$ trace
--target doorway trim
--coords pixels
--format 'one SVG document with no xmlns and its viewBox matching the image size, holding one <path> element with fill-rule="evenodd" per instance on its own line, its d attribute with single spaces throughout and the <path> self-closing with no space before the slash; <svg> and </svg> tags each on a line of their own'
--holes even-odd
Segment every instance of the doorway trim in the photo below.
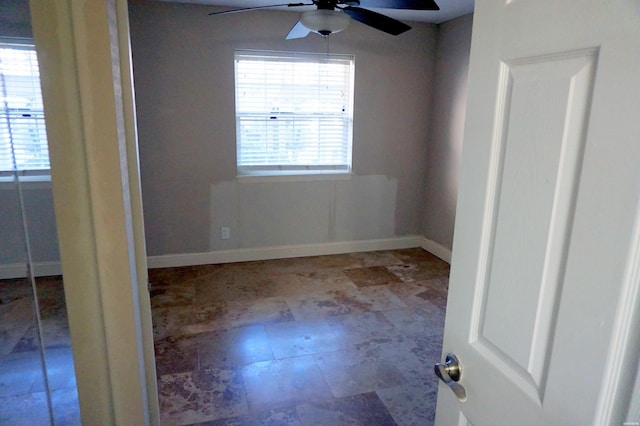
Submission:
<svg viewBox="0 0 640 426">
<path fill-rule="evenodd" d="M 66 299 L 81 413 L 83 423 L 159 425 L 159 419 L 149 297 L 147 287 L 146 262 L 138 164 L 129 38 L 127 2 L 123 0 L 97 2 L 90 0 L 66 0 L 54 2 L 30 0 L 32 26 L 39 59 L 51 162 L 52 183 Z"/>
</svg>

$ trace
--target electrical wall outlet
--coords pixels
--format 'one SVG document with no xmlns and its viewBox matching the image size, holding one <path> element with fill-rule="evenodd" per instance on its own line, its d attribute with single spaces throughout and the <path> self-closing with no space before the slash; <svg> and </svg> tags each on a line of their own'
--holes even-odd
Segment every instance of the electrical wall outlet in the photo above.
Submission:
<svg viewBox="0 0 640 426">
<path fill-rule="evenodd" d="M 224 239 L 230 239 L 230 227 L 223 227 L 225 226 L 221 227 L 221 238 Z"/>
</svg>

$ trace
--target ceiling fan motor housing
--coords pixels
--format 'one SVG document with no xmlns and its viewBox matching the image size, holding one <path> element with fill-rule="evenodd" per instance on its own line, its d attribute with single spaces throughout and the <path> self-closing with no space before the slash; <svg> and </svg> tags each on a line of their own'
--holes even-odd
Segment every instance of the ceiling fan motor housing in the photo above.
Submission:
<svg viewBox="0 0 640 426">
<path fill-rule="evenodd" d="M 308 29 L 324 36 L 342 31 L 349 25 L 350 17 L 341 11 L 340 10 L 326 9 L 318 9 L 316 10 L 302 13 L 300 21 Z"/>
</svg>

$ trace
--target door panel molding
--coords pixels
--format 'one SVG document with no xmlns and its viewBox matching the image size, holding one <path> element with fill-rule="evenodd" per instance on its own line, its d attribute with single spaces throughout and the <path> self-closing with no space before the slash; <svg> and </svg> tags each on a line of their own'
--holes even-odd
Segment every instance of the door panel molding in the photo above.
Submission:
<svg viewBox="0 0 640 426">
<path fill-rule="evenodd" d="M 483 293 L 477 300 L 471 341 L 479 338 L 486 351 L 496 351 L 494 358 L 503 364 L 498 369 L 519 375 L 523 381 L 532 385 L 542 401 L 544 395 L 545 375 L 553 341 L 553 330 L 562 286 L 584 148 L 586 123 L 589 113 L 595 68 L 597 61 L 597 49 L 582 49 L 577 51 L 526 58 L 502 64 L 495 127 L 491 174 L 487 199 L 492 201 L 487 206 L 484 235 L 491 237 L 483 243 L 488 253 L 483 264 L 484 278 L 477 288 Z M 511 245 L 511 235 L 521 227 L 537 229 L 537 261 L 530 263 L 535 241 L 529 240 L 520 248 Z M 516 292 L 511 296 L 512 304 L 488 305 L 491 292 Z M 529 278 L 530 284 L 523 286 L 530 294 L 522 294 L 522 288 L 512 290 L 511 283 Z M 514 266 L 519 260 L 527 263 L 528 271 Z M 543 129 L 537 121 L 527 121 L 532 115 L 546 123 Z M 500 215 L 507 230 L 497 226 Z M 530 216 L 518 215 L 518 211 L 532 212 Z M 501 260 L 496 263 L 496 243 Z M 523 198 L 523 194 L 537 196 L 531 199 Z M 505 271 L 513 276 L 498 276 Z M 530 124 L 519 131 L 523 122 Z M 530 303 L 535 297 L 537 304 Z"/>
</svg>

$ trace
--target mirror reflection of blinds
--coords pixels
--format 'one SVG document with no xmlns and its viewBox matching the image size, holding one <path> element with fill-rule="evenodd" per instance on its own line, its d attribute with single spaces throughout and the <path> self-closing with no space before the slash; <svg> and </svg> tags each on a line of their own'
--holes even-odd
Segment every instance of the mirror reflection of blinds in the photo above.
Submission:
<svg viewBox="0 0 640 426">
<path fill-rule="evenodd" d="M 6 174 L 13 171 L 41 173 L 47 173 L 50 167 L 44 115 L 37 58 L 33 44 L 27 44 L 22 40 L 0 38 L 0 173 Z"/>
<path fill-rule="evenodd" d="M 352 55 L 337 55 L 271 52 L 236 51 L 235 60 L 236 96 L 237 163 L 239 174 L 258 173 L 271 170 L 286 173 L 300 171 L 315 172 L 351 172 L 351 145 L 352 137 L 354 60 Z"/>
</svg>

